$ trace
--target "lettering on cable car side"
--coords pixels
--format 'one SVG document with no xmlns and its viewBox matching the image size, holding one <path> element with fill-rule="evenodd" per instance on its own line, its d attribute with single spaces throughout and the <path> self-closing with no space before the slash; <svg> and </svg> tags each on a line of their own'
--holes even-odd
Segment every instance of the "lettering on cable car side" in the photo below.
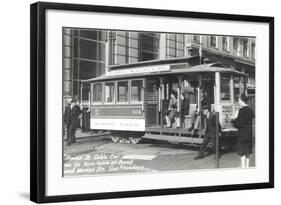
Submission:
<svg viewBox="0 0 281 205">
<path fill-rule="evenodd" d="M 143 116 L 142 108 L 140 107 L 103 107 L 93 107 L 91 111 L 92 115 L 91 117 L 95 117 L 104 116 L 112 117 L 117 116 L 124 117 L 128 116 L 129 117 L 139 117 Z"/>
<path fill-rule="evenodd" d="M 91 129 L 111 130 L 115 130 L 132 131 L 144 131 L 145 129 L 145 120 L 143 119 L 122 119 L 118 118 L 114 119 L 102 118 L 91 118 Z"/>
</svg>

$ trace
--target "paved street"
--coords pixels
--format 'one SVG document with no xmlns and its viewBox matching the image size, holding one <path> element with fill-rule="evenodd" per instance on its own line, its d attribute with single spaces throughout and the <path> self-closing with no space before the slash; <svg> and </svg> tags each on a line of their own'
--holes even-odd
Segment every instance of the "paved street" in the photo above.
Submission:
<svg viewBox="0 0 281 205">
<path fill-rule="evenodd" d="M 109 135 L 95 134 L 95 136 L 90 137 L 86 134 L 82 134 L 78 132 L 77 137 L 78 135 L 77 143 L 65 147 L 64 157 L 65 159 L 64 170 L 65 176 L 89 175 L 102 174 L 137 173 L 137 172 L 168 171 L 202 169 L 211 169 L 215 168 L 215 156 L 211 155 L 199 160 L 193 160 L 197 154 L 199 149 L 182 145 L 176 145 L 164 142 L 144 140 L 139 144 L 115 143 L 112 142 Z M 240 159 L 235 151 L 224 152 L 220 158 L 220 168 L 239 168 L 240 163 Z M 254 160 L 255 156 L 252 153 L 250 161 L 250 166 L 254 166 L 255 162 Z"/>
</svg>

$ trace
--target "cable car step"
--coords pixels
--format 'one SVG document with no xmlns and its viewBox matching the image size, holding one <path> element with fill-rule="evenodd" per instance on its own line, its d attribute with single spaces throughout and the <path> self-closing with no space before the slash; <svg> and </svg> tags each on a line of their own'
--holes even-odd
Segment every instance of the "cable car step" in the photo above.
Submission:
<svg viewBox="0 0 281 205">
<path fill-rule="evenodd" d="M 203 140 L 202 138 L 183 137 L 176 136 L 172 135 L 162 135 L 162 136 L 159 134 L 151 134 L 147 133 L 142 137 L 145 139 L 151 139 L 156 140 L 169 141 L 173 142 L 188 143 L 202 144 Z"/>
</svg>

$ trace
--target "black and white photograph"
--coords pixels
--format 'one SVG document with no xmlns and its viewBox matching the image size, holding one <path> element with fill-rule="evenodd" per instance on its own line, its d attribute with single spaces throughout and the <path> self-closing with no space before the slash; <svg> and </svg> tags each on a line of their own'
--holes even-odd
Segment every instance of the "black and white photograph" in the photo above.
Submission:
<svg viewBox="0 0 281 205">
<path fill-rule="evenodd" d="M 197 171 L 207 170 L 248 169 L 255 169 L 256 164 L 255 133 L 255 97 L 256 49 L 256 36 L 244 36 L 196 33 L 180 33 L 90 28 L 62 27 L 62 34 L 62 94 L 62 115 L 63 165 L 62 169 L 63 177 L 69 177 L 140 174 L 151 173 Z"/>
<path fill-rule="evenodd" d="M 58 3 L 40 3 L 31 4 L 31 108 L 31 200 L 37 202 L 51 202 L 163 195 L 269 188 L 274 187 L 274 135 L 273 72 L 274 18 L 265 16 L 236 15 L 138 8 Z"/>
<path fill-rule="evenodd" d="M 1 187 L 0 205 L 45 203 L 55 204 L 116 205 L 191 205 L 212 204 L 221 205 L 268 204 L 272 201 L 279 201 L 281 188 L 281 150 L 278 145 L 281 141 L 279 128 L 281 111 L 281 79 L 280 37 L 281 29 L 281 13 L 277 1 L 254 1 L 237 0 L 230 2 L 222 0 L 199 0 L 195 1 L 177 0 L 169 1 L 153 0 L 63 0 L 33 1 L 12 0 L 1 3 L 1 83 Z"/>
</svg>

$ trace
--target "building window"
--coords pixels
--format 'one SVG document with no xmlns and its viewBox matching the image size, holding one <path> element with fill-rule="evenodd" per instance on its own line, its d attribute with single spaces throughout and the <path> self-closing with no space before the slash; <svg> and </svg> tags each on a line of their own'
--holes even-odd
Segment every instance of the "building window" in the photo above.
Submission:
<svg viewBox="0 0 281 205">
<path fill-rule="evenodd" d="M 243 39 L 242 41 L 243 49 L 243 56 L 245 57 L 249 57 L 249 51 L 248 40 L 247 39 Z"/>
<path fill-rule="evenodd" d="M 229 47 L 229 37 L 222 37 L 222 49 L 225 51 L 229 51 L 230 50 Z"/>
<path fill-rule="evenodd" d="M 73 37 L 73 55 L 72 53 L 73 71 L 72 75 L 73 77 L 73 96 L 77 96 L 81 97 L 81 90 L 76 88 L 83 79 L 93 78 L 105 74 L 105 49 L 106 35 L 106 31 L 103 31 L 91 29 L 72 29 Z M 83 92 L 82 95 L 83 98 Z"/>
<path fill-rule="evenodd" d="M 218 40 L 217 36 L 210 36 L 210 47 L 211 47 L 217 48 L 218 47 L 218 43 L 217 40 Z"/>
<path fill-rule="evenodd" d="M 97 83 L 93 85 L 93 101 L 94 103 L 98 103 L 102 102 L 102 85 L 101 83 Z"/>
<path fill-rule="evenodd" d="M 131 102 L 141 102 L 142 100 L 142 93 L 143 81 L 141 80 L 132 80 L 131 83 Z"/>
<path fill-rule="evenodd" d="M 108 103 L 113 103 L 115 100 L 115 89 L 114 82 L 108 82 L 110 83 L 105 83 L 105 102 Z"/>
<path fill-rule="evenodd" d="M 153 60 L 158 58 L 159 42 L 159 34 L 153 33 L 139 33 L 139 61 L 144 61 Z"/>
<path fill-rule="evenodd" d="M 184 35 L 182 34 L 167 34 L 166 40 L 167 48 L 167 58 L 171 58 L 182 57 L 184 56 Z"/>
<path fill-rule="evenodd" d="M 177 57 L 184 57 L 184 49 L 185 45 L 184 34 L 177 34 L 177 42 L 176 40 L 177 46 Z"/>
<path fill-rule="evenodd" d="M 139 44 L 138 33 L 136 32 L 130 32 L 129 35 L 129 63 L 134 63 L 138 62 L 138 56 Z"/>
<path fill-rule="evenodd" d="M 117 32 L 116 37 L 116 42 L 115 55 L 117 56 L 116 60 L 117 60 L 116 64 L 120 65 L 121 64 L 125 64 L 129 63 L 129 33 L 127 32 Z"/>
<path fill-rule="evenodd" d="M 252 43 L 251 50 L 251 56 L 254 61 L 255 59 L 255 43 Z"/>
<path fill-rule="evenodd" d="M 134 63 L 138 62 L 138 56 L 139 44 L 138 33 L 136 32 L 116 32 L 116 42 L 114 46 L 114 57 L 115 61 L 114 64 L 118 64 L 119 65 L 123 64 Z"/>
<path fill-rule="evenodd" d="M 118 100 L 117 98 L 118 102 L 128 102 L 128 81 L 121 81 L 123 82 L 118 82 L 117 87 L 117 88 L 118 94 L 117 92 Z"/>
<path fill-rule="evenodd" d="M 193 35 L 192 37 L 192 41 L 198 43 L 200 42 L 200 36 L 198 35 Z"/>
<path fill-rule="evenodd" d="M 240 40 L 237 38 L 233 38 L 233 49 L 234 55 L 239 56 L 241 56 L 241 49 Z"/>
</svg>

